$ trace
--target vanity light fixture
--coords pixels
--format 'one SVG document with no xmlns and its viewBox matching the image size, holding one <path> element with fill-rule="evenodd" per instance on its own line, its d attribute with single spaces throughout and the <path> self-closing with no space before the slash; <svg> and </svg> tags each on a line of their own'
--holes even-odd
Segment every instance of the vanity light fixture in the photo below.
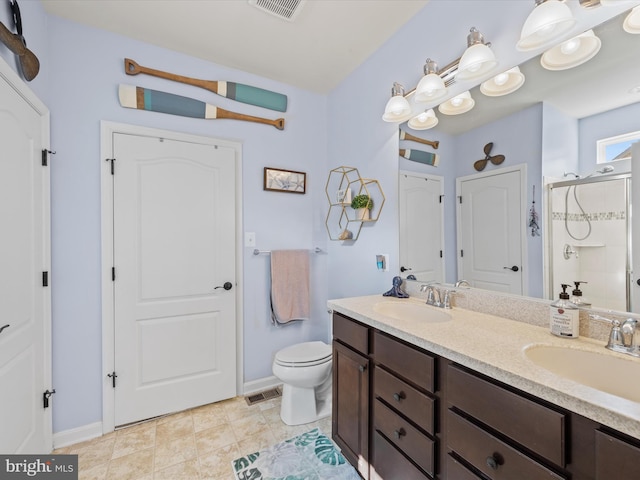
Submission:
<svg viewBox="0 0 640 480">
<path fill-rule="evenodd" d="M 475 102 L 471 96 L 469 91 L 466 91 L 446 101 L 439 105 L 438 109 L 442 114 L 451 115 L 456 115 L 465 113 L 472 109 L 475 104 Z"/>
<path fill-rule="evenodd" d="M 411 108 L 407 100 L 404 96 L 405 95 L 404 88 L 401 84 L 394 82 L 392 90 L 392 98 L 387 102 L 382 119 L 387 122 L 395 122 L 400 123 L 409 119 L 412 115 Z"/>
<path fill-rule="evenodd" d="M 632 34 L 640 34 L 640 6 L 636 6 L 638 7 L 633 8 L 629 14 L 628 14 L 623 23 L 623 27 L 626 32 Z"/>
<path fill-rule="evenodd" d="M 497 75 L 481 84 L 480 89 L 481 93 L 487 96 L 494 97 L 506 95 L 514 92 L 520 88 L 525 82 L 525 76 L 521 72 L 518 66 L 508 70 Z"/>
<path fill-rule="evenodd" d="M 441 98 L 448 93 L 448 89 L 445 85 L 443 78 L 437 73 L 437 63 L 429 58 L 425 62 L 424 71 L 425 74 L 419 82 L 416 88 L 415 97 L 415 101 L 420 102 L 429 102 Z"/>
<path fill-rule="evenodd" d="M 459 61 L 456 78 L 462 80 L 467 80 L 479 78 L 484 76 L 495 68 L 498 63 L 488 44 L 485 43 L 483 35 L 473 26 L 467 38 L 467 43 L 468 47 L 463 54 Z"/>
<path fill-rule="evenodd" d="M 599 51 L 601 47 L 601 41 L 591 29 L 560 44 L 546 51 L 541 57 L 540 63 L 545 69 L 555 71 L 573 68 L 586 62 L 595 56 Z"/>
<path fill-rule="evenodd" d="M 415 130 L 426 130 L 435 127 L 439 121 L 435 114 L 434 109 L 429 109 L 425 111 L 414 117 L 409 120 L 408 125 L 411 128 Z"/>
<path fill-rule="evenodd" d="M 516 48 L 521 51 L 529 51 L 548 46 L 550 45 L 572 29 L 576 23 L 576 21 L 567 5 L 559 0 L 535 0 L 536 5 L 534 9 L 527 18 L 522 28 L 520 39 L 516 44 Z"/>
</svg>

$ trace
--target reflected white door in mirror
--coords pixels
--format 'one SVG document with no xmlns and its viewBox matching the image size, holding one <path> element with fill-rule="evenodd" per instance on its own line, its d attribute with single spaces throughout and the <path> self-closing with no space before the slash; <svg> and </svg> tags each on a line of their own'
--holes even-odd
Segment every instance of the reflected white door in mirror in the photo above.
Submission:
<svg viewBox="0 0 640 480">
<path fill-rule="evenodd" d="M 399 254 L 401 275 L 424 282 L 444 282 L 444 230 L 443 177 L 407 171 L 399 171 Z"/>
<path fill-rule="evenodd" d="M 524 213 L 526 209 L 526 200 L 524 196 L 526 189 L 526 165 L 522 165 L 495 170 L 490 172 L 460 177 L 456 180 L 457 212 L 458 278 L 464 278 L 474 287 L 514 294 L 526 294 L 526 276 L 522 275 L 526 260 L 526 238 Z"/>
</svg>

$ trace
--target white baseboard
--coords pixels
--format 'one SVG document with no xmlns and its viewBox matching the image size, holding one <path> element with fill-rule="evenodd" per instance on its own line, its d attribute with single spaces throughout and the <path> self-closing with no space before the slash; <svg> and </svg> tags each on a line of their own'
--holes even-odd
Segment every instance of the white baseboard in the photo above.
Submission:
<svg viewBox="0 0 640 480">
<path fill-rule="evenodd" d="M 99 437 L 103 435 L 103 431 L 102 422 L 96 422 L 91 424 L 64 431 L 55 433 L 53 436 L 53 447 L 56 449 Z"/>
<path fill-rule="evenodd" d="M 244 383 L 243 388 L 242 395 L 246 395 L 255 393 L 270 389 L 278 386 L 282 384 L 281 380 L 274 376 L 264 377 L 264 378 Z"/>
</svg>

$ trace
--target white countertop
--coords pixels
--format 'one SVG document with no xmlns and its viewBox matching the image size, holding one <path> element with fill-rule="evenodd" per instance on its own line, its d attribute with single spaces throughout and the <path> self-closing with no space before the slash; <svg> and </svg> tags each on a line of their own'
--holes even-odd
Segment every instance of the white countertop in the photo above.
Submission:
<svg viewBox="0 0 640 480">
<path fill-rule="evenodd" d="M 328 300 L 328 306 L 335 311 L 429 351 L 588 418 L 634 437 L 640 440 L 640 403 L 606 393 L 556 375 L 534 364 L 524 354 L 525 349 L 532 345 L 547 345 L 581 349 L 624 358 L 629 361 L 640 362 L 640 359 L 606 350 L 603 342 L 581 337 L 577 339 L 563 339 L 550 334 L 548 329 L 495 316 L 454 307 L 446 312 L 452 315 L 452 322 L 432 323 L 424 320 L 408 319 L 398 320 L 376 312 L 373 306 L 380 302 L 416 303 L 440 312 L 444 309 L 423 305 L 425 301 L 413 298 L 403 299 L 375 295 L 332 300 Z M 640 378 L 619 379 L 621 381 L 634 382 L 640 390 Z"/>
</svg>

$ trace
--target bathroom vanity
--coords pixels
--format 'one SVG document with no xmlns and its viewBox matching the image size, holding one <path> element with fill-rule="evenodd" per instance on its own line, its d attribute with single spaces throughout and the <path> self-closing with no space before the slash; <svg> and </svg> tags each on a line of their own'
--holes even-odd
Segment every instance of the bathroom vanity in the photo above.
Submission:
<svg viewBox="0 0 640 480">
<path fill-rule="evenodd" d="M 582 349 L 607 355 L 602 342 L 584 338 L 570 340 L 554 338 L 545 328 L 486 314 L 456 308 L 445 312 L 414 298 L 402 300 L 371 296 L 329 301 L 333 313 L 333 438 L 347 459 L 366 480 L 413 479 L 521 479 L 624 480 L 638 478 L 640 465 L 640 402 L 616 396 L 563 378 L 540 367 L 527 358 L 526 349 L 543 346 Z M 640 377 L 634 380 L 640 390 Z"/>
</svg>

